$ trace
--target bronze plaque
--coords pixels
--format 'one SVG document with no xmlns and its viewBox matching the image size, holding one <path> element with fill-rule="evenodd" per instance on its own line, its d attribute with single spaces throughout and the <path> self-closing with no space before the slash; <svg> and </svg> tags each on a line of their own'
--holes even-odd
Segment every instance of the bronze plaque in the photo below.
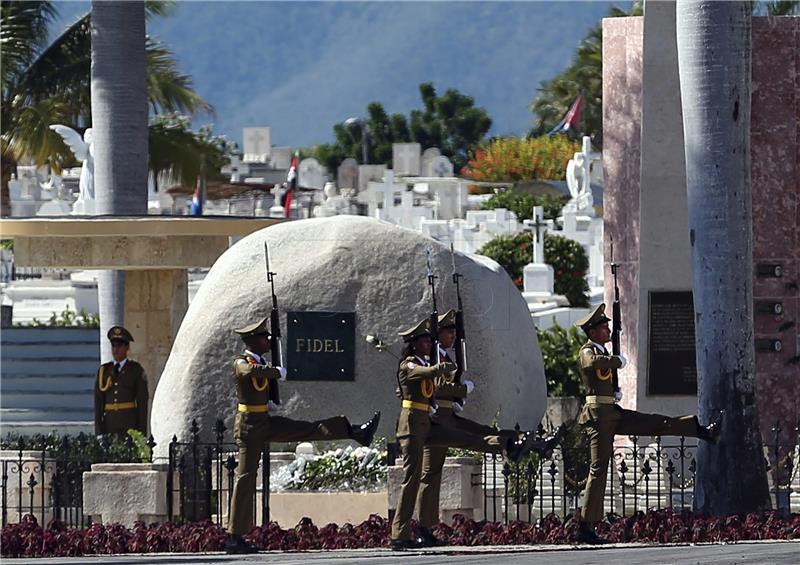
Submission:
<svg viewBox="0 0 800 565">
<path fill-rule="evenodd" d="M 650 291 L 649 296 L 648 385 L 648 395 L 697 395 L 697 378 L 693 298 L 692 291 Z"/>
<path fill-rule="evenodd" d="M 298 381 L 352 381 L 355 377 L 355 313 L 313 312 L 287 312 L 287 379 Z"/>
</svg>

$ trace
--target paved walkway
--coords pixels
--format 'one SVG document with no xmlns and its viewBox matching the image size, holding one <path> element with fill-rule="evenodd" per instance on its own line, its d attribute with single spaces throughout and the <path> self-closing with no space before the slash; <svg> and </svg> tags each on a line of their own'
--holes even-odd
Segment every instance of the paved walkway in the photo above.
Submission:
<svg viewBox="0 0 800 565">
<path fill-rule="evenodd" d="M 800 542 L 772 542 L 744 542 L 736 544 L 715 544 L 656 546 L 636 544 L 611 545 L 595 548 L 584 546 L 515 546 L 454 547 L 403 552 L 399 553 L 386 550 L 344 550 L 295 553 L 266 552 L 247 556 L 230 556 L 219 554 L 165 554 L 4 560 L 5 563 L 48 564 L 90 564 L 109 563 L 113 565 L 130 565 L 151 564 L 157 565 L 270 564 L 354 565 L 361 563 L 369 565 L 425 565 L 443 563 L 454 564 L 487 565 L 498 563 L 505 565 L 551 565 L 555 560 L 560 565 L 607 565 L 614 563 L 629 565 L 697 565 L 745 564 L 782 565 L 798 565 L 800 561 Z"/>
</svg>

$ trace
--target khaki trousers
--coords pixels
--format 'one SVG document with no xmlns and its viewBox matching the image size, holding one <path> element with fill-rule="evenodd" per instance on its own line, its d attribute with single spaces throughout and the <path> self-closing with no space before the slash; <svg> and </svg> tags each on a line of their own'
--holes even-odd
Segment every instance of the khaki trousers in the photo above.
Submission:
<svg viewBox="0 0 800 565">
<path fill-rule="evenodd" d="M 417 507 L 420 525 L 428 529 L 439 522 L 439 504 L 442 473 L 448 447 L 426 444 L 423 452 L 422 471 L 417 502 Z M 455 415 L 450 408 L 438 408 L 434 420 L 437 424 L 457 429 L 472 434 L 483 436 L 497 435 L 506 439 L 518 437 L 518 433 L 514 430 L 498 430 L 491 426 L 483 424 Z"/>
<path fill-rule="evenodd" d="M 613 454 L 613 441 L 615 435 L 635 435 L 640 436 L 663 435 L 697 437 L 697 420 L 695 416 L 670 417 L 658 414 L 647 414 L 619 408 L 614 411 L 615 417 L 590 420 L 584 424 L 590 443 L 591 464 L 584 494 L 582 517 L 586 522 L 595 523 L 603 518 L 603 508 L 609 462 Z"/>
<path fill-rule="evenodd" d="M 346 439 L 350 439 L 350 424 L 346 417 L 340 416 L 312 422 L 301 421 L 265 414 L 237 413 L 234 438 L 239 449 L 239 457 L 232 497 L 227 531 L 232 534 L 243 535 L 252 529 L 257 470 L 266 442 L 285 442 Z M 267 468 L 262 472 L 270 472 Z"/>
<path fill-rule="evenodd" d="M 423 467 L 423 456 L 426 445 L 444 448 L 445 452 L 447 447 L 456 447 L 490 453 L 503 453 L 507 440 L 499 435 L 478 435 L 447 426 L 432 423 L 428 419 L 426 424 L 414 426 L 410 435 L 397 438 L 403 460 L 404 477 L 392 527 L 391 539 L 411 539 L 412 535 L 410 523 L 418 493 Z"/>
</svg>

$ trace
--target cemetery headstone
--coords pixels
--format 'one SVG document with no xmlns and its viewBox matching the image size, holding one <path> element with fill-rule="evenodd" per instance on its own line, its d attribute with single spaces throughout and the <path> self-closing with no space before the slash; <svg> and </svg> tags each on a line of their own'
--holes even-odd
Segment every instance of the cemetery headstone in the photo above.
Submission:
<svg viewBox="0 0 800 565">
<path fill-rule="evenodd" d="M 322 189 L 326 181 L 327 171 L 315 158 L 307 158 L 300 161 L 298 174 L 299 174 L 298 182 L 300 187 Z"/>
<path fill-rule="evenodd" d="M 393 143 L 393 169 L 396 175 L 400 176 L 404 175 L 415 176 L 419 176 L 420 172 L 421 144 L 417 143 Z"/>
<path fill-rule="evenodd" d="M 268 127 L 247 127 L 243 129 L 243 138 L 244 142 L 243 153 L 243 161 L 246 163 L 267 163 L 271 154 L 271 129 Z"/>
<path fill-rule="evenodd" d="M 339 189 L 352 188 L 358 188 L 358 183 L 359 169 L 358 162 L 352 158 L 346 158 L 340 165 L 337 170 L 337 185 Z"/>
<path fill-rule="evenodd" d="M 435 158 L 441 156 L 441 151 L 436 147 L 427 148 L 422 154 L 421 161 L 421 176 L 426 177 L 435 176 L 433 173 L 433 163 Z"/>
<path fill-rule="evenodd" d="M 270 164 L 273 169 L 288 169 L 290 168 L 292 153 L 292 148 L 288 147 L 273 147 L 270 159 Z"/>
<path fill-rule="evenodd" d="M 454 174 L 454 168 L 452 163 L 448 157 L 444 156 L 437 156 L 432 163 L 432 168 L 430 176 L 437 177 L 452 177 Z"/>
<path fill-rule="evenodd" d="M 367 189 L 368 183 L 372 181 L 380 182 L 383 178 L 386 167 L 382 165 L 359 165 L 358 170 L 358 189 L 359 193 Z"/>
</svg>

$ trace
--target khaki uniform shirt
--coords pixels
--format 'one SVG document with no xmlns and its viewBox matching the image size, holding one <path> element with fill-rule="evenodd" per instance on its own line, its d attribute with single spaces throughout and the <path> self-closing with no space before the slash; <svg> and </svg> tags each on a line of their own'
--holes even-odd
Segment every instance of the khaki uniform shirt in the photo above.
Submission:
<svg viewBox="0 0 800 565">
<path fill-rule="evenodd" d="M 142 366 L 134 360 L 126 359 L 118 374 L 115 374 L 113 361 L 105 363 L 99 368 L 95 384 L 95 430 L 96 434 L 113 433 L 124 433 L 128 429 L 137 429 L 143 433 L 147 432 L 148 396 L 147 378 Z M 109 405 L 120 405 L 123 404 L 134 404 L 135 408 L 120 410 L 111 410 Z M 120 421 L 109 426 L 110 419 Z M 126 430 L 109 428 L 114 428 L 127 426 Z"/>
<path fill-rule="evenodd" d="M 430 366 L 427 361 L 415 356 L 410 356 L 401 361 L 398 372 L 399 389 L 401 400 L 408 400 L 421 405 L 431 406 L 437 378 L 445 371 L 452 371 L 456 367 L 451 364 L 438 365 Z M 402 408 L 398 419 L 397 432 L 397 438 L 406 437 L 415 433 L 427 434 L 430 424 L 429 410 L 410 408 Z"/>
<path fill-rule="evenodd" d="M 622 363 L 619 358 L 610 354 L 593 342 L 589 341 L 581 347 L 579 352 L 582 378 L 587 388 L 587 395 L 591 395 L 613 397 L 615 392 L 613 381 L 613 370 L 621 367 Z M 584 424 L 588 422 L 603 419 L 617 418 L 619 410 L 615 404 L 590 404 L 586 403 L 583 408 L 578 420 L 578 424 Z"/>
<path fill-rule="evenodd" d="M 274 368 L 249 354 L 245 353 L 234 358 L 233 368 L 238 400 L 239 404 L 267 406 L 269 398 L 269 392 L 270 381 L 279 379 L 281 375 L 278 369 Z"/>
</svg>

